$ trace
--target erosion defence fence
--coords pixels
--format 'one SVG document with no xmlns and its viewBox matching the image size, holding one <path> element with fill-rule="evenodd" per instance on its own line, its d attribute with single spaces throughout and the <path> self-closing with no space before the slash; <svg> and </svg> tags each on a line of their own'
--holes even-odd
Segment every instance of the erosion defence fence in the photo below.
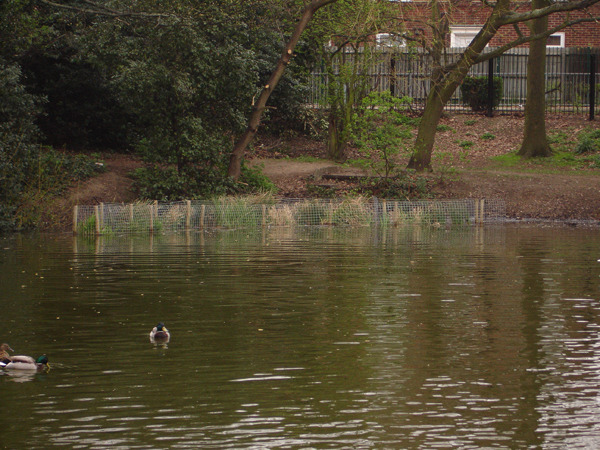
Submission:
<svg viewBox="0 0 600 450">
<path fill-rule="evenodd" d="M 592 119 L 600 102 L 596 101 L 600 87 L 600 71 L 596 69 L 600 56 L 600 48 L 548 48 L 546 60 L 546 110 L 550 113 L 568 113 L 589 114 Z M 368 82 L 371 91 L 383 91 L 388 90 L 396 97 L 412 97 L 411 109 L 416 110 L 423 109 L 431 85 L 430 76 L 433 65 L 431 56 L 422 50 L 401 47 L 396 49 L 383 49 L 367 70 Z M 513 49 L 494 59 L 474 65 L 469 72 L 469 76 L 491 76 L 500 77 L 503 81 L 503 98 L 495 109 L 498 113 L 512 113 L 523 112 L 526 99 L 526 87 L 528 48 Z M 324 65 L 320 63 L 312 73 L 311 90 L 308 101 L 311 105 L 327 107 L 327 87 L 329 80 Z M 457 89 L 446 106 L 446 110 L 464 113 L 474 112 L 468 106 L 463 104 L 460 89 Z M 447 62 L 455 61 L 465 49 L 458 48 L 448 48 L 445 57 Z M 346 54 L 344 58 L 352 58 Z"/>
<path fill-rule="evenodd" d="M 75 206 L 73 216 L 73 233 L 81 235 L 172 232 L 210 228 L 222 228 L 231 229 L 280 226 L 399 226 L 413 224 L 436 226 L 465 225 L 504 220 L 505 214 L 505 203 L 501 200 L 480 200 L 476 199 L 433 201 L 402 201 L 358 198 L 345 200 L 289 199 L 271 203 L 253 203 L 243 199 L 225 199 L 212 202 L 200 201 L 188 201 L 164 203 L 103 204 L 92 206 Z"/>
</svg>

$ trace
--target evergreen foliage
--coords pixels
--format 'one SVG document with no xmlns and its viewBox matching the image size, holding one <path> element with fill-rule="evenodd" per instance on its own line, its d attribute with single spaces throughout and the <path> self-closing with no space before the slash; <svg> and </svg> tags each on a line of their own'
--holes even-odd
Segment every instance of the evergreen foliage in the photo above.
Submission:
<svg viewBox="0 0 600 450">
<path fill-rule="evenodd" d="M 42 100 L 26 92 L 24 87 L 21 83 L 21 69 L 15 64 L 8 64 L 0 58 L 0 230 L 11 229 L 14 225 L 16 212 L 20 198 L 26 186 L 27 179 L 32 170 L 31 164 L 39 152 L 39 147 L 36 143 L 38 138 L 38 129 L 34 123 L 34 119 L 40 111 Z"/>
<path fill-rule="evenodd" d="M 1 95 L 12 99 L 1 104 L 2 112 L 2 216 L 8 224 L 16 212 L 16 203 L 28 175 L 32 173 L 29 156 L 43 154 L 41 144 L 76 150 L 137 151 L 148 165 L 138 173 L 137 183 L 144 198 L 159 199 L 197 198 L 228 193 L 273 189 L 272 185 L 254 170 L 244 168 L 240 183 L 235 183 L 227 177 L 227 167 L 233 141 L 243 129 L 254 98 L 261 89 L 281 51 L 289 27 L 301 3 L 272 1 L 243 3 L 208 0 L 200 2 L 181 0 L 166 5 L 153 2 L 121 0 L 111 3 L 109 10 L 131 12 L 136 16 L 119 18 L 41 5 L 29 0 L 8 0 L 0 4 L 0 58 L 3 57 Z M 316 41 L 310 39 L 299 44 L 298 53 L 272 97 L 272 112 L 267 118 L 267 127 L 274 132 L 301 127 L 308 75 L 315 56 Z M 89 10 L 104 4 L 79 4 L 82 9 Z"/>
<path fill-rule="evenodd" d="M 464 79 L 460 87 L 463 103 L 470 106 L 473 111 L 477 112 L 486 110 L 489 102 L 489 92 L 488 83 L 489 81 L 487 76 L 473 77 L 467 76 Z M 503 82 L 502 78 L 497 76 L 493 78 L 493 107 L 497 107 L 500 103 L 503 97 Z"/>
</svg>

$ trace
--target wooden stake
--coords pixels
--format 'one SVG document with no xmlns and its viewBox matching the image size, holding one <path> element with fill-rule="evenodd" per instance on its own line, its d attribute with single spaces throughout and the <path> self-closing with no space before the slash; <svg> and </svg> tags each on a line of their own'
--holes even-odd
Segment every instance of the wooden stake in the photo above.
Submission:
<svg viewBox="0 0 600 450">
<path fill-rule="evenodd" d="M 189 230 L 190 229 L 191 211 L 191 202 L 192 201 L 188 200 L 186 202 L 186 227 L 185 225 L 186 230 Z"/>
<path fill-rule="evenodd" d="M 99 208 L 96 204 L 94 207 L 95 223 L 96 235 L 99 235 L 100 233 L 100 223 L 99 212 Z"/>
<path fill-rule="evenodd" d="M 78 217 L 78 205 L 75 205 L 73 209 L 73 227 L 72 232 L 73 230 L 73 235 L 77 235 Z"/>
</svg>

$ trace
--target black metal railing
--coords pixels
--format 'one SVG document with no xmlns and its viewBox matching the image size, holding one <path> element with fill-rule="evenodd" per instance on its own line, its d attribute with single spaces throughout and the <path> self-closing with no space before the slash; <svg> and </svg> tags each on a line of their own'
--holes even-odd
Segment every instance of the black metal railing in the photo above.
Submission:
<svg viewBox="0 0 600 450">
<path fill-rule="evenodd" d="M 548 48 L 546 60 L 546 112 L 551 113 L 570 113 L 588 115 L 593 119 L 597 110 L 596 94 L 600 87 L 600 75 L 595 67 L 600 58 L 600 48 Z M 385 51 L 378 54 L 376 59 L 370 64 L 366 73 L 371 91 L 380 91 L 389 90 L 394 96 L 401 97 L 406 96 L 412 99 L 411 107 L 418 110 L 423 108 L 430 88 L 430 76 L 433 65 L 431 57 L 423 51 L 400 48 L 394 51 Z M 526 84 L 528 48 L 520 48 L 511 50 L 496 58 L 473 66 L 469 72 L 469 76 L 495 76 L 503 79 L 503 95 L 499 104 L 493 108 L 494 112 L 511 114 L 523 111 L 526 99 Z M 327 89 L 328 77 L 323 65 L 318 65 L 312 74 L 311 93 L 307 103 L 327 107 Z M 473 112 L 468 105 L 464 105 L 458 88 L 446 106 L 446 110 L 467 113 Z M 455 60 L 461 54 L 463 49 L 448 49 L 445 57 L 447 61 Z"/>
</svg>

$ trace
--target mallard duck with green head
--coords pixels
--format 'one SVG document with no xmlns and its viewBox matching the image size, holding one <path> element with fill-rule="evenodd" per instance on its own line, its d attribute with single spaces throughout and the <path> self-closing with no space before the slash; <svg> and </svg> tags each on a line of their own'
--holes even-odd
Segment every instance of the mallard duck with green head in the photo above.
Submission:
<svg viewBox="0 0 600 450">
<path fill-rule="evenodd" d="M 155 326 L 150 333 L 150 340 L 153 342 L 168 342 L 170 339 L 170 334 L 168 330 L 162 322 Z"/>
<path fill-rule="evenodd" d="M 3 366 L 4 369 L 9 370 L 18 370 L 39 371 L 49 369 L 49 364 L 48 357 L 45 355 L 40 356 L 37 360 L 29 356 L 21 355 L 10 356 L 10 361 Z"/>
</svg>

